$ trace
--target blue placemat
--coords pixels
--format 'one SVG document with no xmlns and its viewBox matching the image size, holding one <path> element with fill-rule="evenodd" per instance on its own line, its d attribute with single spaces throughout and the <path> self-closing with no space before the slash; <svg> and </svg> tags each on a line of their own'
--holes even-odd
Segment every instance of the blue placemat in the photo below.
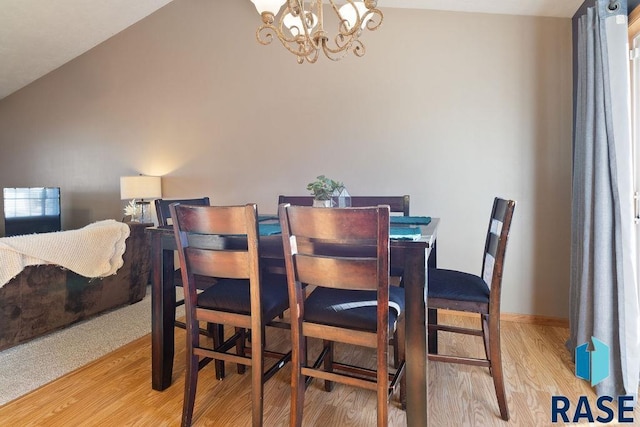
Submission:
<svg viewBox="0 0 640 427">
<path fill-rule="evenodd" d="M 265 236 L 279 234 L 281 233 L 281 229 L 280 224 L 261 224 L 263 223 L 259 224 L 259 233 L 261 236 Z"/>
<path fill-rule="evenodd" d="M 259 223 L 261 221 L 275 220 L 278 220 L 278 216 L 273 214 L 266 214 L 264 215 L 258 215 L 258 219 Z"/>
<path fill-rule="evenodd" d="M 390 227 L 390 239 L 399 240 L 419 240 L 421 237 L 421 231 L 419 227 Z"/>
<path fill-rule="evenodd" d="M 407 224 L 426 225 L 431 222 L 431 217 L 425 216 L 390 216 L 390 224 Z"/>
</svg>

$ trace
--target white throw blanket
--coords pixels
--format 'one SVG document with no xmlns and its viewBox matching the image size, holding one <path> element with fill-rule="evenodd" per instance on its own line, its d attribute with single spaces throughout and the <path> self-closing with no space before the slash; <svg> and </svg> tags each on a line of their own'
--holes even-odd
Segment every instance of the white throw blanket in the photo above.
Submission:
<svg viewBox="0 0 640 427">
<path fill-rule="evenodd" d="M 123 256 L 125 249 L 125 241 L 131 231 L 126 224 L 111 220 L 105 220 L 90 224 L 81 229 L 57 232 L 17 236 L 0 238 L 0 288 L 22 271 L 26 266 L 44 264 L 55 264 L 86 277 L 104 277 L 114 274 L 123 264 Z"/>
</svg>

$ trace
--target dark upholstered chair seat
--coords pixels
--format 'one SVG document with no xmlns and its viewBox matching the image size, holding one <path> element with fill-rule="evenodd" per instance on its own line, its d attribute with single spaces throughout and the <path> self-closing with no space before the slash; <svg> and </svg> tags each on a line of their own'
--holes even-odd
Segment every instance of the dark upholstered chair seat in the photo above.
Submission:
<svg viewBox="0 0 640 427">
<path fill-rule="evenodd" d="M 198 295 L 198 306 L 216 310 L 248 315 L 250 312 L 250 285 L 249 280 L 235 279 L 218 279 L 217 283 L 204 291 Z M 288 308 L 288 291 L 287 286 L 286 275 L 263 275 L 262 280 L 261 296 L 263 311 L 263 315 L 265 319 L 270 320 L 276 317 Z"/>
<path fill-rule="evenodd" d="M 376 331 L 377 326 L 377 300 L 375 291 L 359 291 L 324 288 L 316 288 L 305 301 L 305 321 L 372 332 Z M 394 331 L 398 317 L 405 309 L 405 297 L 403 288 L 395 287 L 389 287 L 389 325 L 390 331 Z"/>
<path fill-rule="evenodd" d="M 428 298 L 438 298 L 462 301 L 469 301 L 485 303 L 489 304 L 489 299 L 490 291 L 488 286 L 482 278 L 478 276 L 464 272 L 444 269 L 429 269 L 428 274 Z"/>
</svg>

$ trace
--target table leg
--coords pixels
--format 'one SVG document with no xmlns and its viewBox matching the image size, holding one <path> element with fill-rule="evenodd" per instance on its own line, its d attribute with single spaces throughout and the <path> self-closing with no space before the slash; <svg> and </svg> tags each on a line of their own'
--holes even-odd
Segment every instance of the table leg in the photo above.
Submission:
<svg viewBox="0 0 640 427">
<path fill-rule="evenodd" d="M 431 354 L 438 354 L 438 335 L 436 330 L 429 332 L 428 339 L 428 352 Z M 437 264 L 437 252 L 436 248 L 437 242 L 434 242 L 434 244 L 428 259 L 427 262 L 428 268 L 436 268 Z M 437 325 L 438 321 L 438 314 L 436 309 L 428 309 L 428 324 Z"/>
<path fill-rule="evenodd" d="M 174 268 L 174 255 L 173 250 L 162 250 L 162 235 L 152 235 L 151 241 L 152 249 L 152 372 L 152 386 L 154 390 L 162 391 L 171 385 L 174 351 L 175 297 L 176 292 L 173 280 Z"/>
<path fill-rule="evenodd" d="M 427 339 L 426 298 L 427 294 L 426 281 L 425 248 L 419 248 L 405 250 L 404 284 L 406 296 L 406 366 L 407 426 L 427 427 L 427 387 L 428 381 L 427 358 Z"/>
</svg>

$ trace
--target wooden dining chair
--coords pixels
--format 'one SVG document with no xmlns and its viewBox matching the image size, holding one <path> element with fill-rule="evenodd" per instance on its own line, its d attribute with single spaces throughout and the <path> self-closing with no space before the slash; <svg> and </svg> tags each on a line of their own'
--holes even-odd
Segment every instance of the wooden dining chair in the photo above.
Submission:
<svg viewBox="0 0 640 427">
<path fill-rule="evenodd" d="M 377 391 L 377 414 L 378 426 L 386 426 L 388 422 L 388 401 L 394 390 L 400 385 L 400 398 L 404 408 L 405 400 L 403 382 L 404 366 L 404 288 L 389 287 L 389 206 L 332 209 L 294 206 L 283 204 L 278 208 L 282 231 L 291 310 L 292 360 L 292 396 L 290 410 L 291 426 L 302 426 L 306 377 L 323 379 L 328 392 L 335 382 Z M 376 370 L 365 369 L 337 361 L 334 354 L 334 341 L 376 349 Z M 400 361 L 397 369 L 389 369 L 389 336 L 397 333 L 396 342 L 400 343 Z M 323 339 L 323 348 L 315 363 L 307 364 L 307 338 Z M 314 289 L 309 293 L 304 290 L 303 283 Z"/>
<path fill-rule="evenodd" d="M 481 273 L 479 276 L 460 271 L 441 269 L 428 269 L 428 308 L 430 312 L 428 328 L 429 332 L 436 341 L 438 331 L 458 333 L 484 337 L 485 358 L 476 358 L 439 354 L 432 344 L 429 350 L 429 360 L 474 365 L 488 368 L 493 380 L 501 417 L 504 421 L 509 419 L 501 357 L 500 328 L 500 307 L 502 279 L 506 247 L 516 201 L 495 198 L 491 214 L 485 243 Z M 478 313 L 481 321 L 481 329 L 438 324 L 437 313 L 439 309 Z"/>
<path fill-rule="evenodd" d="M 288 308 L 289 301 L 286 280 L 283 275 L 267 275 L 260 272 L 257 209 L 255 204 L 240 206 L 199 206 L 172 204 L 170 208 L 179 256 L 185 295 L 187 334 L 187 361 L 182 421 L 182 426 L 190 426 L 192 419 L 199 368 L 211 359 L 251 366 L 252 426 L 262 426 L 264 383 L 289 361 L 292 353 L 266 352 L 264 342 L 266 324 Z M 212 348 L 200 342 L 199 322 L 234 326 L 237 333 L 223 342 L 215 342 Z M 217 278 L 216 284 L 199 293 L 196 288 L 196 275 Z M 278 358 L 275 364 L 267 370 L 264 365 L 265 356 Z M 251 348 L 245 348 L 246 330 L 250 330 Z"/>
<path fill-rule="evenodd" d="M 211 205 L 209 197 L 201 197 L 203 198 L 181 199 L 155 199 L 154 203 L 155 203 L 156 214 L 159 226 L 167 226 L 171 225 L 171 219 L 170 204 L 177 203 L 188 205 L 207 206 Z M 205 289 L 215 283 L 215 279 L 201 278 L 196 278 L 196 281 L 198 289 Z M 178 287 L 182 287 L 181 269 L 177 268 L 174 273 L 174 284 Z M 186 328 L 186 323 L 179 320 L 175 320 L 175 326 L 184 329 Z M 200 330 L 202 334 L 210 336 L 214 332 L 201 328 Z M 184 305 L 184 301 L 183 297 L 176 300 L 176 307 Z"/>
</svg>

